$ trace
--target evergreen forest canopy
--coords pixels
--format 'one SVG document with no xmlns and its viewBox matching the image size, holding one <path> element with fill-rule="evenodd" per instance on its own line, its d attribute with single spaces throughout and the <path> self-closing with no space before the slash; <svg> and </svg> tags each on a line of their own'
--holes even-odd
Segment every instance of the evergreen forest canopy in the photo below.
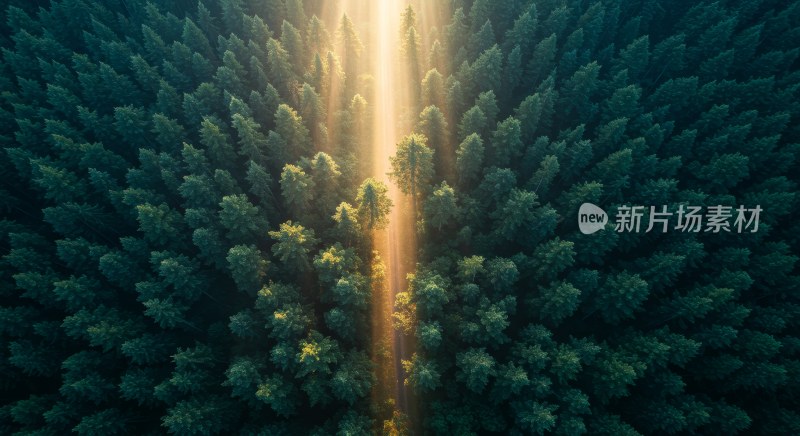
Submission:
<svg viewBox="0 0 800 436">
<path fill-rule="evenodd" d="M 419 265 L 397 300 L 396 327 L 416 341 L 416 353 L 402 365 L 423 409 L 418 426 L 430 434 L 800 434 L 800 366 L 797 189 L 800 100 L 800 2 L 792 1 L 452 0 L 435 3 L 447 18 L 432 28 L 411 8 L 403 14 L 399 53 L 415 97 L 399 122 L 407 131 L 391 161 L 393 182 L 413 199 L 418 217 Z M 388 188 L 368 171 L 374 92 L 357 23 L 340 16 L 334 27 L 322 21 L 322 0 L 62 1 L 32 3 L 12 0 L 4 9 L 0 90 L 2 202 L 0 280 L 0 434 L 364 434 L 406 431 L 391 402 L 374 399 L 378 383 L 369 322 L 373 291 L 384 275 L 371 243 L 372 231 L 387 226 Z M 758 233 L 617 233 L 611 228 L 586 236 L 577 231 L 576 211 L 586 201 L 614 214 L 621 205 L 760 205 L 763 209 Z"/>
</svg>

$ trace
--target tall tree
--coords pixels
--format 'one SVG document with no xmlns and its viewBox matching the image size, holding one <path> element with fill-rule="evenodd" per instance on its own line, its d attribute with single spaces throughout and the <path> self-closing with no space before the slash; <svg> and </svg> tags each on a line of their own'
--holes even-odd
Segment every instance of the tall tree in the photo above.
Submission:
<svg viewBox="0 0 800 436">
<path fill-rule="evenodd" d="M 310 251 L 317 241 L 314 231 L 307 229 L 301 225 L 288 221 L 281 224 L 279 230 L 269 232 L 269 236 L 276 241 L 272 248 L 273 254 L 290 268 L 297 272 L 302 272 L 310 269 L 311 264 L 308 259 Z"/>
<path fill-rule="evenodd" d="M 416 201 L 418 192 L 427 189 L 427 185 L 433 176 L 433 151 L 426 145 L 427 139 L 423 135 L 417 134 L 412 134 L 403 138 L 397 146 L 397 151 L 395 156 L 390 157 L 392 172 L 388 174 L 398 185 L 403 192 L 412 196 Z"/>
<path fill-rule="evenodd" d="M 392 202 L 388 195 L 388 188 L 384 183 L 368 177 L 361 185 L 358 190 L 356 201 L 358 213 L 358 221 L 368 229 L 380 229 L 385 227 L 388 223 L 388 215 L 392 206 Z M 337 208 L 338 219 L 341 224 L 344 217 L 341 215 L 342 211 L 346 213 L 346 209 L 338 210 Z"/>
</svg>

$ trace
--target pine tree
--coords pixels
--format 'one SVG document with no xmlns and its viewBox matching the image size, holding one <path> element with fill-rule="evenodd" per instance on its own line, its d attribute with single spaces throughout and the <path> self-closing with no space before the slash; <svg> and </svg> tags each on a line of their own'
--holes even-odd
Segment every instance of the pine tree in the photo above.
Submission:
<svg viewBox="0 0 800 436">
<path fill-rule="evenodd" d="M 295 165 L 287 164 L 282 170 L 280 182 L 282 195 L 287 206 L 298 216 L 302 215 L 304 210 L 308 208 L 314 195 L 315 182 L 311 176 L 307 175 L 303 169 Z"/>
<path fill-rule="evenodd" d="M 368 178 L 359 187 L 356 199 L 358 218 L 357 222 L 369 229 L 380 229 L 385 227 L 388 223 L 388 214 L 392 206 L 392 202 L 388 196 L 388 189 L 384 183 Z M 340 225 L 346 223 L 345 218 L 350 215 L 342 216 L 342 213 L 350 213 L 345 209 L 337 209 L 337 221 Z"/>
<path fill-rule="evenodd" d="M 281 224 L 279 231 L 270 231 L 269 236 L 276 241 L 272 249 L 275 256 L 288 266 L 298 272 L 304 271 L 310 269 L 310 263 L 308 257 L 311 248 L 316 242 L 314 231 L 305 228 L 299 224 L 294 224 L 291 220 Z"/>
<path fill-rule="evenodd" d="M 400 187 L 403 192 L 409 194 L 416 200 L 418 192 L 425 192 L 428 183 L 433 175 L 433 152 L 426 144 L 427 140 L 424 136 L 417 134 L 413 134 L 405 137 L 398 145 L 396 155 L 390 158 L 392 167 L 392 171 L 389 175 Z"/>
</svg>

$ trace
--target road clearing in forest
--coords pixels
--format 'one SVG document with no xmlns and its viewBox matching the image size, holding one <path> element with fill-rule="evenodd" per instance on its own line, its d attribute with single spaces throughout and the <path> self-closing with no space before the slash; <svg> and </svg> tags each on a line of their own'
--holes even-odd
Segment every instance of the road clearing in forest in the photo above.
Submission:
<svg viewBox="0 0 800 436">
<path fill-rule="evenodd" d="M 401 70 L 398 66 L 400 17 L 405 6 L 404 2 L 393 0 L 378 1 L 374 10 L 374 31 L 368 44 L 374 51 L 372 55 L 374 70 L 375 108 L 372 145 L 373 149 L 373 177 L 389 185 L 389 195 L 394 205 L 390 214 L 388 227 L 375 237 L 376 248 L 386 263 L 386 276 L 380 325 L 373 325 L 383 338 L 391 337 L 392 348 L 392 362 L 396 388 L 394 394 L 396 408 L 411 420 L 412 426 L 417 421 L 416 406 L 410 387 L 405 385 L 402 360 L 411 360 L 412 345 L 402 333 L 394 329 L 391 320 L 396 295 L 407 290 L 406 275 L 413 270 L 416 253 L 413 209 L 410 201 L 387 176 L 391 169 L 389 158 L 396 153 L 396 145 L 402 137 L 397 126 L 401 108 L 407 104 L 404 93 L 400 92 L 402 85 Z"/>
<path fill-rule="evenodd" d="M 407 424 L 411 434 L 418 424 L 417 405 L 410 387 L 404 384 L 403 360 L 410 360 L 414 350 L 413 338 L 409 338 L 394 329 L 393 320 L 394 304 L 397 294 L 407 290 L 407 274 L 413 271 L 416 263 L 416 240 L 414 209 L 411 199 L 389 180 L 390 158 L 395 154 L 397 144 L 405 133 L 401 123 L 403 109 L 412 101 L 406 72 L 400 62 L 400 36 L 401 16 L 408 3 L 398 0 L 382 0 L 371 2 L 343 0 L 323 6 L 324 18 L 330 28 L 338 29 L 345 14 L 357 29 L 365 49 L 359 56 L 359 70 L 372 77 L 365 82 L 363 76 L 356 80 L 372 113 L 372 125 L 368 137 L 359 137 L 361 162 L 360 169 L 369 168 L 367 176 L 386 184 L 393 206 L 390 213 L 388 227 L 375 231 L 372 238 L 374 253 L 371 259 L 372 297 L 371 329 L 372 341 L 371 357 L 376 366 L 377 383 L 371 396 L 376 418 L 391 421 L 375 423 L 385 432 L 395 429 L 402 433 Z M 342 63 L 348 63 L 348 53 L 340 53 Z M 335 110 L 336 99 L 332 99 L 329 118 Z"/>
</svg>

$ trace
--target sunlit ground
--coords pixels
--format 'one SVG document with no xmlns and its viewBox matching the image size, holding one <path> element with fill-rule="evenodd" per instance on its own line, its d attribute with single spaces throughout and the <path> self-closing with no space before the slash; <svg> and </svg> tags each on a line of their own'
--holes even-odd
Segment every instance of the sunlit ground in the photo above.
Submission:
<svg viewBox="0 0 800 436">
<path fill-rule="evenodd" d="M 414 223 L 410 202 L 389 180 L 387 174 L 390 170 L 389 161 L 402 134 L 399 125 L 399 112 L 410 100 L 409 87 L 398 62 L 400 18 L 406 2 L 393 0 L 373 1 L 361 0 L 343 0 L 324 6 L 324 18 L 331 32 L 339 26 L 343 14 L 347 14 L 358 30 L 364 47 L 360 60 L 362 69 L 371 76 L 372 95 L 365 95 L 372 114 L 372 134 L 370 138 L 361 138 L 361 143 L 367 145 L 358 158 L 371 162 L 370 175 L 388 185 L 393 207 L 388 228 L 374 233 L 373 242 L 385 269 L 385 275 L 373 285 L 372 336 L 372 357 L 377 366 L 378 382 L 372 396 L 378 418 L 388 419 L 396 409 L 416 422 L 416 406 L 410 397 L 410 389 L 404 385 L 401 361 L 411 357 L 412 346 L 392 326 L 392 314 L 395 295 L 406 289 L 406 274 L 412 270 L 415 262 Z M 371 83 L 368 77 L 361 77 L 359 83 Z M 331 99 L 332 104 L 336 105 L 338 99 Z"/>
</svg>

